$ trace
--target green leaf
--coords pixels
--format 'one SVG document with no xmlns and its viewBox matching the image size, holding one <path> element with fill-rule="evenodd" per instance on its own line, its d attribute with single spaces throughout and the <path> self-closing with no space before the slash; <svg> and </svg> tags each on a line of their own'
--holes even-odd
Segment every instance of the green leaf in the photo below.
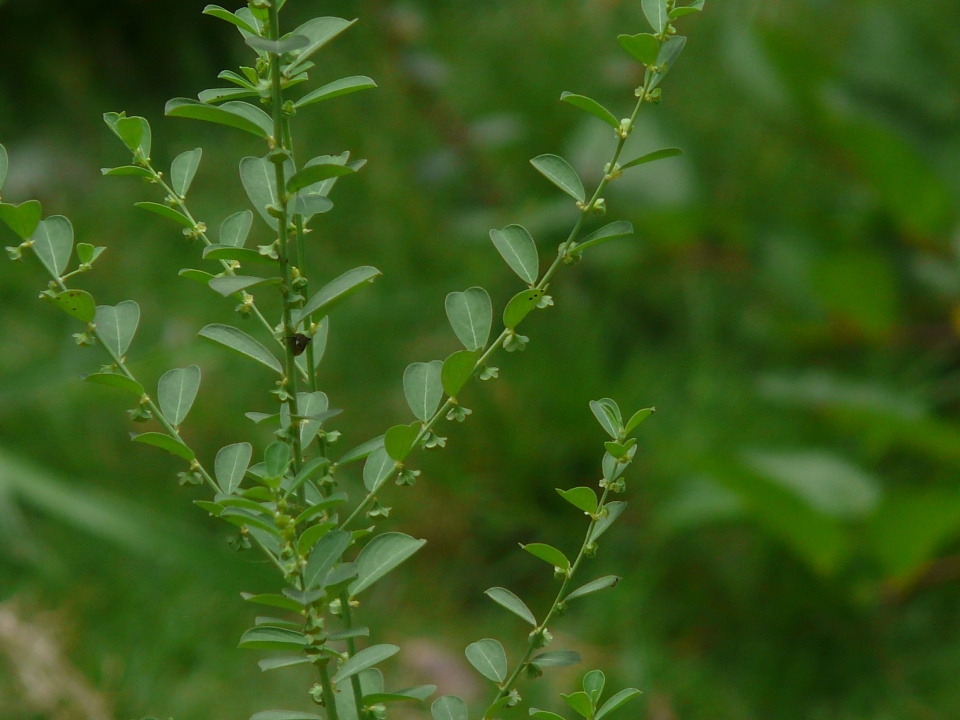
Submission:
<svg viewBox="0 0 960 720">
<path fill-rule="evenodd" d="M 295 108 L 299 109 L 312 104 L 366 89 L 377 88 L 376 84 L 371 78 L 363 76 L 354 76 L 337 80 L 327 84 L 307 94 L 295 103 Z"/>
<path fill-rule="evenodd" d="M 612 399 L 606 398 L 597 401 L 590 401 L 590 408 L 596 418 L 605 431 L 615 440 L 619 438 L 619 435 L 622 429 L 622 420 L 618 406 Z"/>
<path fill-rule="evenodd" d="M 262 110 L 248 103 L 237 101 L 229 102 L 219 106 L 210 105 L 186 98 L 175 98 L 166 103 L 165 114 L 169 117 L 175 117 L 199 120 L 227 126 L 247 132 L 264 139 L 270 138 L 273 132 L 272 121 Z"/>
<path fill-rule="evenodd" d="M 149 158 L 151 153 L 152 137 L 150 125 L 146 119 L 141 117 L 118 117 L 113 127 L 114 131 L 131 152 L 135 153 L 139 150 L 144 158 Z"/>
<path fill-rule="evenodd" d="M 618 584 L 621 579 L 619 576 L 610 575 L 602 577 L 588 583 L 573 591 L 564 598 L 565 602 L 612 587 Z"/>
<path fill-rule="evenodd" d="M 627 467 L 627 463 L 618 462 L 611 454 L 605 452 L 602 463 L 602 470 L 604 479 L 611 482 L 621 476 Z M 627 460 L 632 460 L 636 452 L 636 444 L 628 450 L 627 456 Z"/>
<path fill-rule="evenodd" d="M 465 655 L 472 666 L 485 677 L 497 683 L 502 683 L 507 679 L 508 665 L 506 654 L 501 644 L 495 639 L 488 638 L 473 643 L 466 648 Z"/>
<path fill-rule="evenodd" d="M 324 498 L 322 496 L 317 502 L 306 509 L 297 516 L 294 521 L 295 525 L 298 525 L 312 519 L 323 512 L 346 502 L 349 497 L 344 493 L 340 492 Z M 304 473 L 303 469 L 297 477 L 300 478 Z"/>
<path fill-rule="evenodd" d="M 588 97 L 568 92 L 564 92 L 561 96 L 560 100 L 579 108 L 595 116 L 615 128 L 619 130 L 620 124 L 616 117 L 608 110 L 598 102 Z"/>
<path fill-rule="evenodd" d="M 337 527 L 337 523 L 331 522 L 322 522 L 310 527 L 302 533 L 297 541 L 297 550 L 302 556 L 307 556 L 317 543 L 332 530 Z"/>
<path fill-rule="evenodd" d="M 503 316 L 503 321 L 506 328 L 511 330 L 515 329 L 524 318 L 537 307 L 540 300 L 544 294 L 542 290 L 536 289 L 528 289 L 517 294 L 510 300 L 505 308 Z"/>
<path fill-rule="evenodd" d="M 645 408 L 642 410 L 637 410 L 630 419 L 623 431 L 623 435 L 628 435 L 634 431 L 645 420 L 656 412 L 657 408 Z"/>
<path fill-rule="evenodd" d="M 539 257 L 535 243 L 529 232 L 520 225 L 511 225 L 499 230 L 490 230 L 490 237 L 498 251 L 514 272 L 529 285 L 534 285 L 539 277 Z"/>
<path fill-rule="evenodd" d="M 178 456 L 191 463 L 195 458 L 193 451 L 181 442 L 174 438 L 165 434 L 156 432 L 148 432 L 142 434 L 133 436 L 132 440 L 136 442 L 151 445 L 163 449 L 170 453 Z"/>
<path fill-rule="evenodd" d="M 233 506 L 227 506 L 219 517 L 238 527 L 253 530 L 262 531 L 262 536 L 273 544 L 275 553 L 279 554 L 279 543 L 281 536 L 279 531 L 272 522 L 268 521 L 262 512 L 254 512 L 245 508 Z"/>
<path fill-rule="evenodd" d="M 472 287 L 463 292 L 453 292 L 447 295 L 445 302 L 445 308 L 448 319 L 457 337 L 467 350 L 471 351 L 485 348 L 489 339 L 492 323 L 492 303 L 489 295 L 486 290 L 480 287 Z"/>
<path fill-rule="evenodd" d="M 291 34 L 279 40 L 272 40 L 257 36 L 245 36 L 244 41 L 251 48 L 263 53 L 269 53 L 281 56 L 301 49 L 307 46 L 310 42 L 309 38 L 302 35 Z"/>
<path fill-rule="evenodd" d="M 240 262 L 271 265 L 276 266 L 278 261 L 253 249 L 249 248 L 236 247 L 227 245 L 212 244 L 204 248 L 202 255 L 203 258 L 209 260 L 235 260 Z"/>
<path fill-rule="evenodd" d="M 287 182 L 287 192 L 293 194 L 302 189 L 331 178 L 354 174 L 355 170 L 349 166 L 336 163 L 324 163 L 308 166 L 293 175 Z"/>
<path fill-rule="evenodd" d="M 392 427 L 385 433 L 384 440 L 384 448 L 387 455 L 394 460 L 401 463 L 411 452 L 422 427 L 421 422 L 416 422 L 409 425 L 399 425 Z"/>
<path fill-rule="evenodd" d="M 394 645 L 382 644 L 366 648 L 358 652 L 343 664 L 331 680 L 336 684 L 380 663 L 397 653 L 400 648 Z"/>
<path fill-rule="evenodd" d="M 367 637 L 370 635 L 370 631 L 368 627 L 356 627 L 328 633 L 328 638 L 333 641 L 359 637 Z"/>
<path fill-rule="evenodd" d="M 246 157 L 241 160 L 239 168 L 242 183 L 252 204 L 267 224 L 274 230 L 278 229 L 278 219 L 270 214 L 266 208 L 279 205 L 279 198 L 276 182 L 276 167 L 268 158 Z"/>
<path fill-rule="evenodd" d="M 600 720 L 607 715 L 616 710 L 633 698 L 642 694 L 639 690 L 633 688 L 629 688 L 620 691 L 608 699 L 595 715 L 595 720 Z"/>
<path fill-rule="evenodd" d="M 415 417 L 424 422 L 429 421 L 438 408 L 444 392 L 441 377 L 444 362 L 437 360 L 427 363 L 412 363 L 405 370 L 403 378 L 403 385 L 405 397 L 409 406 Z M 389 453 L 389 432 L 386 441 Z"/>
<path fill-rule="evenodd" d="M 662 159 L 679 156 L 684 154 L 683 150 L 679 148 L 667 148 L 649 153 L 626 163 L 620 167 L 622 170 L 652 162 Z"/>
<path fill-rule="evenodd" d="M 83 381 L 117 388 L 128 391 L 141 398 L 145 393 L 143 387 L 137 382 L 124 375 L 117 373 L 95 373 L 85 377 Z"/>
<path fill-rule="evenodd" d="M 654 30 L 658 34 L 663 34 L 669 19 L 667 5 L 667 0 L 642 0 L 641 7 L 646 18 Z"/>
<path fill-rule="evenodd" d="M 569 695 L 561 694 L 561 696 L 568 705 L 576 712 L 584 718 L 591 718 L 593 714 L 593 705 L 588 695 L 584 692 L 580 691 Z"/>
<path fill-rule="evenodd" d="M 539 720 L 565 720 L 563 717 L 555 713 L 531 707 L 529 711 L 529 715 L 536 718 Z"/>
<path fill-rule="evenodd" d="M 231 87 L 227 88 L 216 88 L 204 90 L 198 93 L 198 100 L 204 104 L 212 104 L 232 100 L 237 100 L 243 98 L 248 98 L 257 97 L 258 93 L 254 90 L 247 89 L 242 87 Z"/>
<path fill-rule="evenodd" d="M 39 223 L 32 237 L 32 248 L 41 262 L 52 276 L 60 277 L 68 267 L 72 255 L 74 239 L 74 230 L 69 220 L 62 216 L 52 216 Z"/>
<path fill-rule="evenodd" d="M 370 266 L 362 266 L 345 272 L 322 288 L 308 301 L 300 312 L 297 324 L 310 316 L 320 313 L 327 314 L 331 308 L 373 281 L 383 274 L 377 269 Z"/>
<path fill-rule="evenodd" d="M 312 659 L 303 655 L 297 656 L 286 656 L 269 658 L 258 661 L 258 665 L 263 673 L 271 670 L 311 663 Z M 271 712 L 281 712 L 279 711 L 268 711 Z M 315 718 L 318 716 L 311 716 Z"/>
<path fill-rule="evenodd" d="M 268 446 L 264 454 L 264 477 L 277 479 L 282 477 L 286 471 L 291 459 L 291 450 L 290 446 L 283 442 L 277 441 Z"/>
<path fill-rule="evenodd" d="M 584 691 L 589 697 L 592 707 L 595 708 L 599 700 L 602 695 L 605 684 L 605 676 L 603 672 L 599 670 L 594 670 L 587 673 L 584 677 L 582 683 Z"/>
<path fill-rule="evenodd" d="M 568 502 L 586 513 L 592 515 L 596 513 L 598 508 L 598 500 L 595 491 L 588 487 L 578 487 L 568 490 L 564 490 L 557 488 L 557 492 Z"/>
<path fill-rule="evenodd" d="M 261 594 L 241 593 L 241 597 L 246 601 L 253 603 L 271 607 L 276 607 L 288 610 L 292 612 L 299 612 L 303 609 L 303 605 L 283 595 L 271 594 Z"/>
<path fill-rule="evenodd" d="M 636 439 L 631 439 L 622 444 L 614 441 L 605 442 L 604 444 L 606 451 L 616 459 L 619 460 L 623 460 L 627 458 L 628 454 L 636 443 Z"/>
<path fill-rule="evenodd" d="M 356 20 L 350 21 L 334 17 L 320 17 L 308 21 L 293 31 L 293 35 L 301 35 L 308 38 L 309 44 L 297 53 L 297 66 L 301 65 L 311 56 L 335 38 L 354 24 Z M 295 66 L 291 70 L 296 73 L 299 69 Z"/>
<path fill-rule="evenodd" d="M 220 244 L 224 246 L 243 247 L 245 244 L 252 226 L 253 214 L 249 209 L 230 216 L 224 220 L 220 227 L 219 236 Z"/>
<path fill-rule="evenodd" d="M 586 201 L 583 185 L 578 175 L 571 165 L 561 157 L 550 154 L 543 154 L 530 161 L 532 165 L 553 184 L 576 200 L 582 203 Z"/>
<path fill-rule="evenodd" d="M 379 437 L 369 440 L 355 447 L 343 455 L 336 463 L 340 466 L 366 458 L 375 450 L 384 446 L 384 435 Z"/>
<path fill-rule="evenodd" d="M 76 247 L 77 255 L 80 262 L 88 265 L 93 263 L 106 249 L 105 247 L 96 247 L 87 243 L 78 243 Z"/>
<path fill-rule="evenodd" d="M 175 192 L 181 197 L 185 197 L 192 183 L 202 158 L 202 148 L 196 148 L 196 149 L 182 153 L 175 158 L 171 166 L 171 185 Z"/>
<path fill-rule="evenodd" d="M 314 547 L 311 553 L 306 567 L 304 571 L 304 580 L 308 589 L 318 586 L 344 553 L 351 543 L 351 533 L 340 530 L 334 530 L 325 534 Z"/>
<path fill-rule="evenodd" d="M 8 174 L 9 162 L 8 154 L 6 148 L 0 143 L 0 191 L 3 188 Z"/>
<path fill-rule="evenodd" d="M 355 597 L 398 566 L 414 554 L 425 544 L 426 540 L 417 540 L 405 534 L 396 532 L 389 532 L 377 536 L 362 550 L 356 561 L 358 568 L 358 578 L 349 588 L 350 597 Z"/>
<path fill-rule="evenodd" d="M 684 48 L 686 43 L 686 38 L 682 36 L 673 36 L 662 45 L 657 61 L 656 66 L 659 69 L 654 73 L 649 67 L 647 72 L 651 74 L 649 85 L 649 89 L 654 89 L 663 79 L 672 67 Z"/>
<path fill-rule="evenodd" d="M 258 362 L 282 375 L 284 371 L 280 363 L 274 355 L 259 342 L 242 331 L 234 327 L 222 324 L 211 324 L 203 328 L 198 335 L 238 352 Z"/>
<path fill-rule="evenodd" d="M 68 314 L 86 323 L 92 322 L 95 318 L 96 308 L 94 299 L 89 293 L 83 290 L 67 290 L 56 295 L 51 301 L 55 305 Z"/>
<path fill-rule="evenodd" d="M 94 319 L 98 336 L 105 346 L 117 357 L 124 357 L 135 335 L 140 320 L 140 309 L 135 301 L 124 301 L 115 306 L 97 306 Z"/>
<path fill-rule="evenodd" d="M 599 539 L 624 511 L 628 503 L 622 501 L 608 502 L 604 507 L 607 512 L 605 516 L 600 518 L 595 525 L 590 537 L 590 542 L 592 543 Z"/>
<path fill-rule="evenodd" d="M 183 369 L 174 369 L 169 371 L 162 376 L 158 385 L 158 401 L 164 418 L 175 427 L 179 427 L 189 412 L 195 400 L 201 381 L 201 372 L 199 367 L 194 365 Z"/>
<path fill-rule="evenodd" d="M 442 363 L 441 379 L 443 391 L 451 397 L 455 397 L 470 379 L 475 371 L 476 365 L 483 353 L 482 347 L 474 351 L 466 350 L 457 351 L 451 355 Z"/>
<path fill-rule="evenodd" d="M 153 202 L 137 202 L 135 207 L 148 211 L 175 222 L 187 228 L 193 228 L 194 225 L 192 221 L 179 211 L 165 205 Z"/>
<path fill-rule="evenodd" d="M 622 34 L 618 36 L 618 40 L 622 47 L 633 57 L 645 66 L 651 66 L 655 65 L 660 48 L 660 42 L 653 34 L 645 33 L 633 35 Z"/>
<path fill-rule="evenodd" d="M 635 232 L 631 223 L 624 221 L 615 221 L 601 228 L 590 235 L 581 242 L 574 246 L 570 253 L 575 256 L 580 254 L 585 250 L 612 240 L 631 235 Z"/>
<path fill-rule="evenodd" d="M 300 431 L 300 439 L 301 447 L 306 448 L 313 442 L 320 430 L 324 420 L 335 415 L 328 415 L 329 403 L 328 396 L 324 392 L 298 393 L 298 407 L 300 414 L 303 418 L 315 418 L 302 420 Z"/>
<path fill-rule="evenodd" d="M 238 645 L 239 648 L 250 649 L 284 650 L 299 649 L 307 645 L 307 639 L 302 633 L 291 629 L 270 627 L 255 627 L 244 632 Z"/>
<path fill-rule="evenodd" d="M 297 711 L 274 710 L 257 713 L 251 717 L 250 720 L 324 720 L 316 714 Z M 307 663 L 310 659 L 305 659 Z M 265 670 L 271 668 L 261 668 Z M 260 661 L 263 663 L 269 661 Z"/>
<path fill-rule="evenodd" d="M 365 694 L 363 697 L 363 704 L 368 707 L 379 704 L 414 700 L 423 702 L 431 695 L 435 693 L 436 689 L 436 685 L 423 685 L 402 690 L 392 693 L 377 693 Z"/>
<path fill-rule="evenodd" d="M 682 7 L 675 7 L 669 14 L 670 19 L 672 20 L 680 18 L 684 16 L 702 11 L 705 3 L 704 0 L 696 0 L 689 5 Z"/>
<path fill-rule="evenodd" d="M 0 217 L 8 226 L 15 233 L 23 240 L 28 240 L 37 228 L 42 215 L 42 206 L 37 200 L 31 200 L 17 205 L 0 202 Z"/>
<path fill-rule="evenodd" d="M 198 500 L 193 501 L 193 503 L 202 509 L 208 512 L 209 515 L 216 517 L 220 516 L 224 508 L 222 505 L 213 502 Z"/>
<path fill-rule="evenodd" d="M 232 494 L 238 490 L 250 464 L 252 456 L 252 447 L 250 443 L 243 442 L 226 446 L 220 449 L 216 456 L 214 468 L 216 478 L 220 487 L 225 493 Z"/>
<path fill-rule="evenodd" d="M 114 168 L 105 168 L 101 169 L 102 175 L 111 177 L 118 176 L 131 176 L 145 178 L 149 179 L 153 177 L 151 172 L 144 168 L 136 166 L 122 166 Z"/>
<path fill-rule="evenodd" d="M 239 292 L 263 285 L 276 285 L 280 283 L 280 278 L 265 278 L 250 276 L 218 276 L 211 277 L 208 283 L 209 287 L 224 297 L 228 297 Z"/>
<path fill-rule="evenodd" d="M 531 660 L 530 663 L 540 668 L 549 667 L 564 667 L 573 665 L 581 662 L 581 656 L 576 651 L 570 651 L 562 650 L 560 651 L 550 651 L 542 653 Z"/>
<path fill-rule="evenodd" d="M 561 551 L 549 545 L 540 543 L 532 543 L 534 544 L 520 545 L 523 549 L 536 557 L 545 561 L 557 568 L 566 571 L 570 569 L 570 562 Z"/>
<path fill-rule="evenodd" d="M 180 269 L 178 275 L 180 276 L 202 285 L 208 286 L 210 282 L 215 276 L 207 272 L 190 268 Z"/>
<path fill-rule="evenodd" d="M 206 6 L 203 11 L 203 14 L 212 16 L 225 21 L 253 35 L 258 34 L 256 29 L 236 15 L 217 5 L 210 4 Z"/>
<path fill-rule="evenodd" d="M 392 459 L 384 447 L 382 445 L 373 449 L 370 453 L 364 466 L 363 473 L 364 484 L 367 490 L 372 493 L 377 491 L 394 470 L 396 466 L 396 462 Z M 384 442 L 384 438 L 381 438 L 381 442 Z"/>
<path fill-rule="evenodd" d="M 465 702 L 461 698 L 451 695 L 439 697 L 432 705 L 431 710 L 433 720 L 469 720 L 467 707 Z"/>
<path fill-rule="evenodd" d="M 535 617 L 531 611 L 521 599 L 509 590 L 501 587 L 494 587 L 485 591 L 485 594 L 495 602 L 512 612 L 525 621 L 536 627 L 537 623 Z"/>
</svg>

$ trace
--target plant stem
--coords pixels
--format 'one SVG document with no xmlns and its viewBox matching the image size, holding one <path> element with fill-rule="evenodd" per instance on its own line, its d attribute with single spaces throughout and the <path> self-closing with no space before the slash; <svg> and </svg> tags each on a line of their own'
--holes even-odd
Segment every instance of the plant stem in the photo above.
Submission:
<svg viewBox="0 0 960 720">
<path fill-rule="evenodd" d="M 287 403 L 291 416 L 299 416 L 297 392 L 297 364 L 290 339 L 293 335 L 292 311 L 294 305 L 292 283 L 288 253 L 288 224 L 286 182 L 284 163 L 287 153 L 281 153 L 273 159 L 275 168 L 278 202 L 278 252 L 282 278 L 281 290 L 283 298 L 283 341 L 286 359 Z M 284 114 L 280 56 L 275 53 L 269 53 L 272 88 L 272 105 L 275 141 L 282 150 L 288 150 L 284 141 Z M 301 420 L 292 421 L 292 442 L 295 472 L 299 472 L 303 462 L 299 428 Z M 270 39 L 277 42 L 280 38 L 278 1 L 274 0 L 270 5 L 270 18 L 269 29 Z"/>
<path fill-rule="evenodd" d="M 493 702 L 491 707 L 508 695 L 511 691 L 520 674 L 527 664 L 533 652 L 537 649 L 534 638 L 547 629 L 547 625 L 556 613 L 566 593 L 566 589 L 585 556 L 586 551 L 598 519 L 601 515 L 610 491 L 609 487 L 605 487 L 598 505 L 596 517 L 592 518 L 577 557 L 566 575 L 556 596 L 548 612 L 541 623 L 531 632 L 524 655 L 515 668 L 513 672 L 502 686 Z"/>
<path fill-rule="evenodd" d="M 321 685 L 323 690 L 324 704 L 326 708 L 328 720 L 338 720 L 338 712 L 336 706 L 335 696 L 328 669 L 328 661 L 324 661 L 319 664 L 319 672 L 321 680 Z"/>
<path fill-rule="evenodd" d="M 535 286 L 538 290 L 544 291 L 566 256 L 569 250 L 578 237 L 586 219 L 609 183 L 615 177 L 612 173 L 616 166 L 625 145 L 627 134 L 620 138 L 612 159 L 609 165 L 610 171 L 605 174 L 589 202 L 584 205 L 578 218 L 567 238 L 559 247 L 557 256 L 542 278 Z M 402 465 L 398 463 L 379 485 L 367 494 L 358 506 L 342 524 L 340 529 L 345 529 L 350 523 L 354 522 L 369 505 L 376 499 L 376 495 L 383 486 L 400 471 Z M 425 423 L 413 444 L 415 449 L 442 416 L 455 405 L 455 397 L 447 399 L 429 421 Z M 496 350 L 500 348 L 510 334 L 510 330 L 505 329 L 477 362 L 474 369 L 474 373 L 481 369 Z M 634 124 L 648 91 L 649 82 L 645 82 L 638 100 L 630 118 L 631 128 Z"/>
<path fill-rule="evenodd" d="M 358 719 L 362 720 L 364 716 L 363 712 L 362 691 L 359 679 L 359 674 L 356 674 L 351 677 L 351 686 L 353 691 Z M 340 596 L 343 619 L 345 625 L 347 629 L 353 629 L 352 615 L 349 603 L 349 593 L 345 590 Z M 346 640 L 348 656 L 353 657 L 356 653 L 356 646 L 354 638 L 351 637 Z"/>
</svg>

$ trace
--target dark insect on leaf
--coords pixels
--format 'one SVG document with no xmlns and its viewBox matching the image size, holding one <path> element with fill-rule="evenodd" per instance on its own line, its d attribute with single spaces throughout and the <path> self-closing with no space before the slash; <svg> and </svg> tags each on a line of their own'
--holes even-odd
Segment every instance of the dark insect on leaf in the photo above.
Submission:
<svg viewBox="0 0 960 720">
<path fill-rule="evenodd" d="M 301 333 L 299 333 L 288 338 L 288 341 L 293 351 L 294 356 L 299 356 L 303 354 L 307 348 L 308 345 L 312 342 L 312 338 Z"/>
</svg>

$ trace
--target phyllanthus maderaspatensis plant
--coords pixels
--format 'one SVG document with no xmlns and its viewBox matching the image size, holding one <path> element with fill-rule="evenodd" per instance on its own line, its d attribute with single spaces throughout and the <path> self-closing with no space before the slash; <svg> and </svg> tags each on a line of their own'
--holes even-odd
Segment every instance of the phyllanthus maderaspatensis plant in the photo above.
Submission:
<svg viewBox="0 0 960 720">
<path fill-rule="evenodd" d="M 552 305 L 548 284 L 561 266 L 576 263 L 587 249 L 632 233 L 630 222 L 612 222 L 580 240 L 581 231 L 591 216 L 605 214 L 604 189 L 626 169 L 681 153 L 672 147 L 620 164 L 620 157 L 642 105 L 660 102 L 660 83 L 686 44 L 672 23 L 703 8 L 703 0 L 679 7 L 674 0 L 642 0 L 642 9 L 655 32 L 618 36 L 621 46 L 646 68 L 632 114 L 621 121 L 589 97 L 564 92 L 561 99 L 610 124 L 619 141 L 596 190 L 588 197 L 574 168 L 555 154 L 533 158 L 532 166 L 577 203 L 579 218 L 544 273 L 532 235 L 518 224 L 489 232 L 496 250 L 527 286 L 504 305 L 502 332 L 490 343 L 494 307 L 487 292 L 478 286 L 448 295 L 444 306 L 454 333 L 464 347 L 443 360 L 411 364 L 404 373 L 403 390 L 416 422 L 394 427 L 332 460 L 330 451 L 340 434 L 326 426 L 339 412 L 318 387 L 317 372 L 327 341 L 329 315 L 335 305 L 381 275 L 375 267 L 357 267 L 312 292 L 303 256 L 311 222 L 334 207 L 328 196 L 339 178 L 360 171 L 365 161 L 350 162 L 349 152 L 300 162 L 294 151 L 292 119 L 310 105 L 375 86 L 370 78 L 357 76 L 333 81 L 293 101 L 288 91 L 308 81 L 314 54 L 354 23 L 338 18 L 316 17 L 289 33 L 281 32 L 280 16 L 285 0 L 254 0 L 235 13 L 211 4 L 203 12 L 235 25 L 255 55 L 253 66 L 219 74 L 234 86 L 200 92 L 199 101 L 175 98 L 166 105 L 166 115 L 208 121 L 251 133 L 265 140 L 266 155 L 240 161 L 240 178 L 252 204 L 273 235 L 255 250 L 247 246 L 255 214 L 246 209 L 223 220 L 216 243 L 190 210 L 186 198 L 203 153 L 198 148 L 174 159 L 168 178 L 151 163 L 151 128 L 144 118 L 108 113 L 104 121 L 133 154 L 132 165 L 104 170 L 104 175 L 140 177 L 163 192 L 163 203 L 143 202 L 137 206 L 179 223 L 185 236 L 203 243 L 202 257 L 215 272 L 187 268 L 179 273 L 237 301 L 238 315 L 255 319 L 264 342 L 233 326 L 213 323 L 198 335 L 262 364 L 276 374 L 274 411 L 246 413 L 254 423 L 273 426 L 276 438 L 254 464 L 254 447 L 246 441 L 220 448 L 210 469 L 179 433 L 201 385 L 198 366 L 170 370 L 160 378 L 155 398 L 147 393 L 126 359 L 141 317 L 135 301 L 97 306 L 91 294 L 68 284 L 91 269 L 105 248 L 77 243 L 78 265 L 71 271 L 75 235 L 67 217 L 43 217 L 40 202 L 0 203 L 0 217 L 23 241 L 7 250 L 14 261 L 31 250 L 52 279 L 40 296 L 84 324 L 75 337 L 80 346 L 100 345 L 110 362 L 85 380 L 131 392 L 139 399 L 129 417 L 160 426 L 132 438 L 179 456 L 188 464 L 180 483 L 208 484 L 214 499 L 195 502 L 206 511 L 240 529 L 232 544 L 240 550 L 256 544 L 282 575 L 287 587 L 274 594 L 244 594 L 244 600 L 287 614 L 284 618 L 262 617 L 239 639 L 241 647 L 292 653 L 259 661 L 263 671 L 307 663 L 315 665 L 320 679 L 308 692 L 330 720 L 382 720 L 389 702 L 424 701 L 436 691 L 433 685 L 386 692 L 378 664 L 398 652 L 397 646 L 381 644 L 357 650 L 357 640 L 370 634 L 353 619 L 359 596 L 426 543 L 399 532 L 374 533 L 376 522 L 390 512 L 377 501 L 389 482 L 413 486 L 419 473 L 406 463 L 415 449 L 444 447 L 436 428 L 441 419 L 463 422 L 470 413 L 457 399 L 470 379 L 491 380 L 499 373 L 489 362 L 498 349 L 522 351 L 529 341 L 517 329 L 529 313 Z M 561 550 L 536 542 L 522 548 L 551 566 L 560 586 L 555 599 L 540 619 L 511 591 L 495 586 L 485 594 L 532 626 L 512 668 L 499 641 L 482 639 L 466 647 L 466 659 L 497 688 L 484 719 L 521 702 L 518 680 L 539 677 L 544 669 L 577 663 L 580 656 L 568 650 L 540 651 L 552 641 L 547 625 L 574 599 L 614 586 L 619 578 L 606 575 L 570 591 L 572 580 L 627 504 L 609 498 L 625 490 L 622 474 L 637 452 L 632 433 L 653 409 L 639 410 L 625 424 L 615 402 L 605 399 L 591 403 L 591 410 L 610 437 L 601 466 L 600 495 L 586 486 L 557 492 L 589 518 L 585 536 L 572 562 Z M 640 692 L 634 689 L 620 690 L 601 705 L 604 674 L 597 669 L 583 676 L 583 689 L 562 698 L 587 720 L 600 720 Z M 362 460 L 365 495 L 350 509 L 348 495 L 339 489 L 342 468 Z M 434 720 L 468 720 L 468 710 L 462 699 L 445 695 L 432 704 Z M 283 311 L 276 326 L 259 311 L 253 292 L 280 292 Z M 303 712 L 271 710 L 255 714 L 254 720 L 303 720 L 321 717 Z M 0 145 L 0 191 L 7 174 L 7 153 Z M 530 708 L 540 720 L 562 720 L 551 712 Z M 256 275 L 240 272 L 249 265 L 264 271 Z M 362 518 L 374 524 L 360 529 Z"/>
</svg>

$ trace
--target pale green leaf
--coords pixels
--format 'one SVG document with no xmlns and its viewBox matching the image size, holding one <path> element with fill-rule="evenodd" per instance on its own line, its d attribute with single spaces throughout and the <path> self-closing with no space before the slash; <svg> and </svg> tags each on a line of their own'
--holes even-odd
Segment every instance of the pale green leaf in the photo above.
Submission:
<svg viewBox="0 0 960 720">
<path fill-rule="evenodd" d="M 400 648 L 394 645 L 382 644 L 366 648 L 358 652 L 343 664 L 332 679 L 333 683 L 338 683 L 380 663 L 396 654 Z"/>
<path fill-rule="evenodd" d="M 198 335 L 238 352 L 258 362 L 282 375 L 283 368 L 279 361 L 270 351 L 259 342 L 242 331 L 234 327 L 222 324 L 212 324 L 203 328 Z"/>
<path fill-rule="evenodd" d="M 72 255 L 74 239 L 74 230 L 69 220 L 62 216 L 51 216 L 39 223 L 32 237 L 32 248 L 40 261 L 52 276 L 58 277 L 62 276 L 69 264 Z"/>
<path fill-rule="evenodd" d="M 361 76 L 354 76 L 337 80 L 327 84 L 307 94 L 294 104 L 299 109 L 309 105 L 358 91 L 377 87 L 376 83 L 369 77 Z"/>
<path fill-rule="evenodd" d="M 250 464 L 252 456 L 252 447 L 250 443 L 243 442 L 223 447 L 217 454 L 215 461 L 215 475 L 221 489 L 228 494 L 233 494 L 238 490 Z"/>
<path fill-rule="evenodd" d="M 571 165 L 561 157 L 550 154 L 544 154 L 529 161 L 540 173 L 561 190 L 583 204 L 586 200 L 583 185 L 578 175 Z"/>
<path fill-rule="evenodd" d="M 175 192 L 181 197 L 185 197 L 189 190 L 201 161 L 202 155 L 202 148 L 196 148 L 196 149 L 182 153 L 175 158 L 171 166 L 171 185 Z"/>
<path fill-rule="evenodd" d="M 201 382 L 201 372 L 199 367 L 194 365 L 183 369 L 174 369 L 169 371 L 162 376 L 158 385 L 158 402 L 164 417 L 173 427 L 178 427 L 186 417 L 194 402 Z"/>
<path fill-rule="evenodd" d="M 426 540 L 418 540 L 402 533 L 394 532 L 389 532 L 377 536 L 362 550 L 356 561 L 358 568 L 358 578 L 349 588 L 350 597 L 354 597 L 383 577 L 414 554 L 425 544 Z"/>
<path fill-rule="evenodd" d="M 614 128 L 618 129 L 620 124 L 616 117 L 600 103 L 588 97 L 568 92 L 564 92 L 561 96 L 562 101 L 579 108 L 591 114 L 600 119 Z"/>
<path fill-rule="evenodd" d="M 494 587 L 485 591 L 485 594 L 498 604 L 507 609 L 536 628 L 537 622 L 532 612 L 522 600 L 508 589 L 500 587 Z"/>
<path fill-rule="evenodd" d="M 444 393 L 441 377 L 443 362 L 437 360 L 426 363 L 412 363 L 406 368 L 403 378 L 403 385 L 405 397 L 409 406 L 415 417 L 426 423 L 436 411 Z"/>
<path fill-rule="evenodd" d="M 371 266 L 362 266 L 351 270 L 344 273 L 329 283 L 316 293 L 305 305 L 299 315 L 299 322 L 308 317 L 320 313 L 327 313 L 335 305 L 374 281 L 383 273 Z"/>
<path fill-rule="evenodd" d="M 529 232 L 520 225 L 511 225 L 499 230 L 490 230 L 490 237 L 498 251 L 514 272 L 529 285 L 534 285 L 539 277 L 539 257 L 535 243 Z"/>
<path fill-rule="evenodd" d="M 99 339 L 116 357 L 124 357 L 135 335 L 140 320 L 140 309 L 135 301 L 124 301 L 115 306 L 97 306 L 94 321 Z"/>
<path fill-rule="evenodd" d="M 448 319 L 456 335 L 465 348 L 470 351 L 485 348 L 489 339 L 492 323 L 492 303 L 489 295 L 486 290 L 480 287 L 472 287 L 463 292 L 453 292 L 447 295 L 445 302 L 445 308 Z"/>
<path fill-rule="evenodd" d="M 465 655 L 472 666 L 485 677 L 496 683 L 501 683 L 506 680 L 508 669 L 508 663 L 505 651 L 500 643 L 494 639 L 488 638 L 473 643 L 466 648 Z"/>
</svg>

